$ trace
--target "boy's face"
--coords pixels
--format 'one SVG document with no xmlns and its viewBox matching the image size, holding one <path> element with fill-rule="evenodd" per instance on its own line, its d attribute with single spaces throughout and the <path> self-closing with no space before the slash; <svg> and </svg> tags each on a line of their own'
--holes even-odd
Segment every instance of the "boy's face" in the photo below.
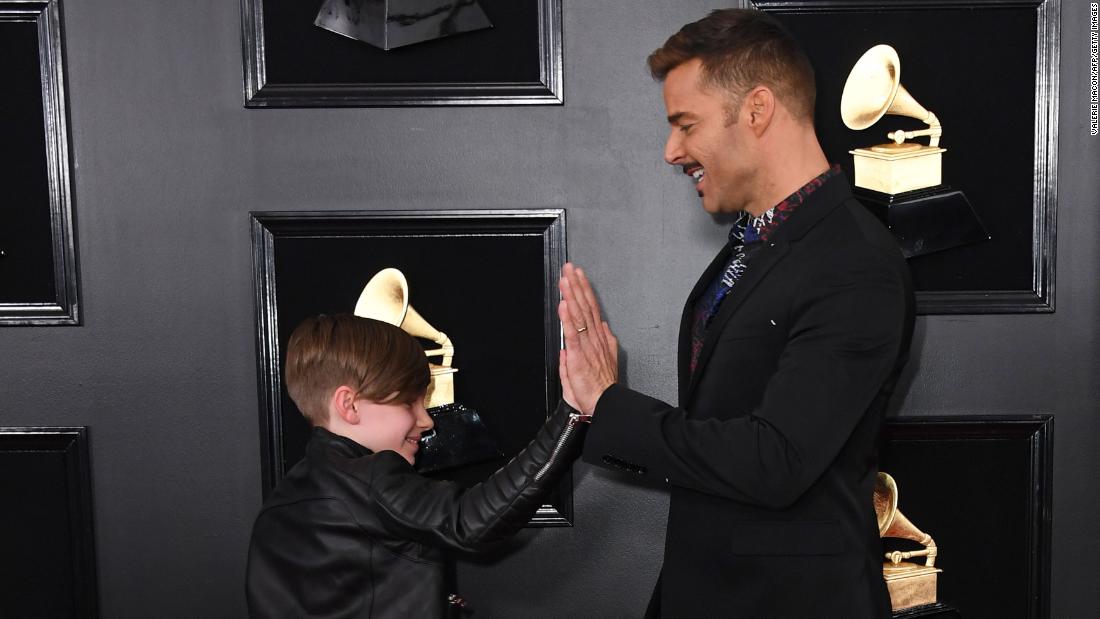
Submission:
<svg viewBox="0 0 1100 619">
<path fill-rule="evenodd" d="M 359 416 L 359 423 L 353 426 L 355 436 L 349 437 L 376 453 L 383 450 L 394 450 L 412 464 L 418 449 L 418 443 L 422 434 L 435 425 L 424 407 L 423 398 L 417 398 L 414 402 L 406 404 L 397 402 L 379 403 L 364 399 L 356 400 L 354 407 Z"/>
</svg>

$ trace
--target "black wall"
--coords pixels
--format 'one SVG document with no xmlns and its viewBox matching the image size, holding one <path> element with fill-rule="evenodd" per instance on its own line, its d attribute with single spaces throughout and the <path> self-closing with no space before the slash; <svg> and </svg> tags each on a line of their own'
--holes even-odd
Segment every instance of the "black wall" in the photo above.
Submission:
<svg viewBox="0 0 1100 619">
<path fill-rule="evenodd" d="M 660 161 L 666 126 L 659 90 L 643 69 L 645 56 L 677 28 L 715 5 L 697 0 L 564 2 L 565 103 L 563 107 L 243 110 L 240 16 L 235 2 L 68 1 L 64 17 L 84 326 L 0 328 L 0 425 L 90 425 L 100 604 L 105 617 L 242 617 L 243 573 L 249 529 L 261 497 L 255 337 L 247 212 L 254 210 L 418 209 L 566 207 L 570 257 L 589 269 L 623 346 L 631 386 L 674 400 L 674 346 L 680 303 L 726 233 L 704 213 L 683 176 Z M 1088 136 L 1088 3 L 1081 0 L 1062 1 L 1057 312 L 1048 315 L 938 316 L 920 318 L 901 415 L 1050 414 L 1055 416 L 1052 618 L 1094 615 L 1100 552 L 1095 523 L 1100 507 L 1100 445 L 1098 320 L 1100 139 Z M 481 618 L 640 617 L 662 554 L 667 494 L 628 484 L 617 475 L 582 465 L 575 467 L 575 528 L 525 531 L 511 554 L 459 566 L 458 578 Z M 1003 45 L 996 32 L 976 32 L 977 45 Z"/>
</svg>

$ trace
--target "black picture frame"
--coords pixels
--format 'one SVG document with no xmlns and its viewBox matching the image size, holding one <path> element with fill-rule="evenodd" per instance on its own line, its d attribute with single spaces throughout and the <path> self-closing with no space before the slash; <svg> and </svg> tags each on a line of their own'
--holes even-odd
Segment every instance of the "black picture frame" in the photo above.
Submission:
<svg viewBox="0 0 1100 619">
<path fill-rule="evenodd" d="M 60 0 L 0 0 L 0 73 L 5 85 L 3 113 L 0 117 L 0 131 L 4 136 L 4 145 L 0 150 L 0 184 L 4 186 L 5 198 L 0 204 L 0 326 L 57 325 L 78 325 L 81 321 L 73 215 L 73 200 L 64 59 L 62 47 Z"/>
<path fill-rule="evenodd" d="M 996 415 L 992 416 L 924 417 L 901 417 L 888 420 L 883 432 L 879 469 L 892 475 L 898 484 L 898 508 L 914 525 L 934 538 L 940 551 L 935 566 L 943 569 L 938 582 L 939 602 L 957 610 L 962 617 L 1019 617 L 1023 619 L 1049 619 L 1051 557 L 1053 453 L 1053 415 Z"/>
<path fill-rule="evenodd" d="M 861 54 L 874 45 L 887 42 L 896 48 L 901 59 L 901 82 L 918 101 L 935 112 L 943 123 L 943 182 L 964 192 L 990 235 L 991 239 L 910 259 L 919 314 L 1045 313 L 1054 311 L 1057 183 L 1059 27 L 1060 1 L 1052 0 L 756 0 L 751 6 L 776 15 L 804 46 L 817 74 L 818 98 L 815 118 L 819 136 L 830 161 L 841 163 L 852 180 L 851 148 L 869 146 L 893 129 L 913 130 L 925 126 L 915 119 L 889 115 L 864 132 L 845 128 L 839 113 L 840 96 L 849 71 Z"/>
<path fill-rule="evenodd" d="M 87 617 L 93 619 L 98 616 L 98 602 L 88 435 L 87 427 L 0 427 L 0 496 L 4 496 L 4 508 L 0 510 L 0 529 L 9 533 L 4 544 L 4 560 L 0 562 L 0 579 L 4 584 L 4 612 L 7 616 Z"/>
<path fill-rule="evenodd" d="M 312 25 L 323 0 L 241 0 L 245 79 L 245 107 L 364 107 L 519 105 L 560 105 L 564 102 L 561 18 L 561 0 L 477 0 L 494 27 L 385 51 Z"/>
<path fill-rule="evenodd" d="M 477 410 L 504 453 L 503 457 L 431 475 L 469 485 L 483 480 L 526 445 L 554 408 L 561 394 L 556 362 L 562 339 L 557 313 L 557 282 L 566 257 L 564 209 L 520 209 L 508 210 L 251 212 L 264 496 L 303 454 L 309 427 L 287 395 L 282 376 L 286 342 L 292 329 L 305 317 L 319 313 L 352 312 L 364 284 L 382 268 L 397 267 L 408 279 L 410 305 L 436 328 L 447 333 L 455 345 L 455 401 Z M 572 481 L 568 475 L 539 510 L 528 526 L 572 526 Z"/>
</svg>

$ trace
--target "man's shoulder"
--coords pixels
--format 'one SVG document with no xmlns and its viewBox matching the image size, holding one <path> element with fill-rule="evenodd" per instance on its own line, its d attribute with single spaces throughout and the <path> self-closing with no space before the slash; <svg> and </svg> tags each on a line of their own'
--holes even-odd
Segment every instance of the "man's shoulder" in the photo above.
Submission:
<svg viewBox="0 0 1100 619">
<path fill-rule="evenodd" d="M 854 198 L 844 200 L 825 216 L 797 242 L 791 244 L 789 255 L 789 276 L 797 280 L 793 287 L 802 298 L 814 298 L 823 291 L 836 290 L 838 286 L 849 287 L 854 293 L 878 290 L 885 288 L 898 290 L 903 297 L 912 297 L 912 284 L 908 266 L 895 237 L 876 217 Z"/>
<path fill-rule="evenodd" d="M 904 265 L 904 259 L 897 241 L 885 225 L 854 197 L 848 197 L 823 217 L 804 237 L 808 249 L 813 249 L 823 254 L 835 256 L 839 259 L 847 257 L 861 260 L 872 259 L 877 262 L 899 266 Z"/>
</svg>

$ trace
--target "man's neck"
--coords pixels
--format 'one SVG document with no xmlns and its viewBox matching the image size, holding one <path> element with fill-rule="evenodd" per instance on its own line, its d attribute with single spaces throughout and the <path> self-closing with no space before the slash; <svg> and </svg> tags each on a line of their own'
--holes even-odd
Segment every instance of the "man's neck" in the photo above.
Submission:
<svg viewBox="0 0 1100 619">
<path fill-rule="evenodd" d="M 807 183 L 830 168 L 829 164 L 812 129 L 810 129 L 783 143 L 784 147 L 773 151 L 774 155 L 762 163 L 756 198 L 743 209 L 754 217 L 758 217 L 801 188 Z"/>
</svg>

